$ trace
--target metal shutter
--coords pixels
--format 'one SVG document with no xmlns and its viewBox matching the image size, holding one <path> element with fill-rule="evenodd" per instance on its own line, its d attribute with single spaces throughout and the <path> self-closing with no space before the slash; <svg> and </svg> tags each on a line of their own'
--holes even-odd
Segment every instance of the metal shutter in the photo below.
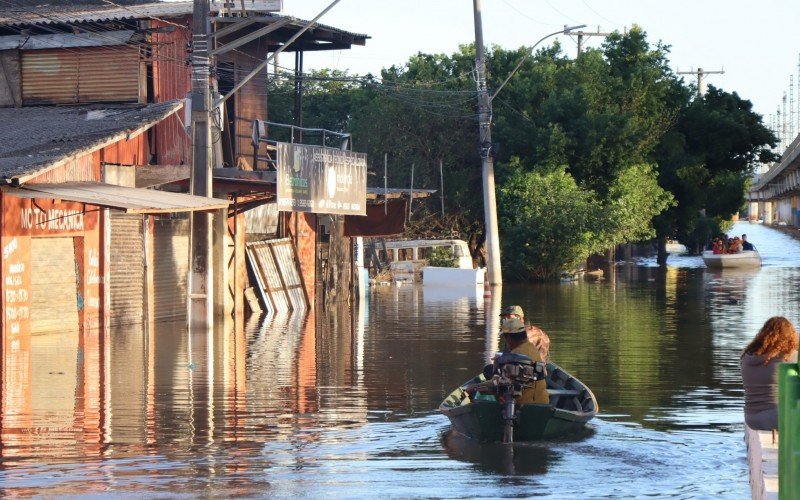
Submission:
<svg viewBox="0 0 800 500">
<path fill-rule="evenodd" d="M 110 325 L 134 324 L 143 322 L 144 317 L 145 290 L 144 279 L 144 265 L 143 219 L 141 215 L 131 215 L 112 211 L 110 219 L 111 232 L 110 255 Z"/>
<path fill-rule="evenodd" d="M 72 237 L 63 237 L 59 238 L 31 238 L 31 332 L 37 333 L 78 330 L 79 326 L 75 251 Z"/>
<path fill-rule="evenodd" d="M 187 286 L 189 251 L 189 219 L 156 219 L 154 233 L 154 274 L 155 320 L 185 318 L 187 307 Z"/>
<path fill-rule="evenodd" d="M 134 47 L 114 48 L 93 48 L 36 50 L 22 51 L 22 96 L 24 105 L 39 104 L 58 104 L 100 102 L 138 102 L 140 91 L 140 61 L 138 49 Z"/>
</svg>

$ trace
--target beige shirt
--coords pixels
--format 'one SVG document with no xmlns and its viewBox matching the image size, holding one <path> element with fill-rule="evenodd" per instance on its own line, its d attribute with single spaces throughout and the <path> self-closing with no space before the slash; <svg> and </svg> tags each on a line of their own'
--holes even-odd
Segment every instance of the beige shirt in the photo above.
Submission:
<svg viewBox="0 0 800 500">
<path fill-rule="evenodd" d="M 538 403 L 539 404 L 549 404 L 549 396 L 547 392 L 546 380 L 536 380 L 534 387 L 530 387 L 524 390 L 517 401 L 518 404 Z M 521 354 L 530 357 L 533 362 L 542 361 L 542 358 L 537 348 L 527 340 L 510 352 L 517 354 Z"/>
</svg>

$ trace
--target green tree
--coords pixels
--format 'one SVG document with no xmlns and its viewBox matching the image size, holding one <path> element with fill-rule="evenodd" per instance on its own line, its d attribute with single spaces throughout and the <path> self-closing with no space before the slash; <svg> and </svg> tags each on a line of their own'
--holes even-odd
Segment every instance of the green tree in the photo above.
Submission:
<svg viewBox="0 0 800 500">
<path fill-rule="evenodd" d="M 777 156 L 771 150 L 778 140 L 762 123 L 762 117 L 753 111 L 751 102 L 710 85 L 704 96 L 688 100 L 681 110 L 676 124 L 664 135 L 654 156 L 659 163 L 659 184 L 675 196 L 676 204 L 655 219 L 659 244 L 659 262 L 666 261 L 665 244 L 667 238 L 677 238 L 696 250 L 713 235 L 723 229 L 724 223 L 746 203 L 746 195 L 753 169 L 758 164 L 777 160 Z"/>
<path fill-rule="evenodd" d="M 575 269 L 583 263 L 589 254 L 600 250 L 602 243 L 596 239 L 596 228 L 601 207 L 591 192 L 579 187 L 572 176 L 564 168 L 544 173 L 534 172 L 524 168 L 518 158 L 512 158 L 507 168 L 509 174 L 498 189 L 499 219 L 501 230 L 501 247 L 504 263 L 504 274 L 513 280 L 544 280 L 558 277 L 561 271 Z"/>
</svg>

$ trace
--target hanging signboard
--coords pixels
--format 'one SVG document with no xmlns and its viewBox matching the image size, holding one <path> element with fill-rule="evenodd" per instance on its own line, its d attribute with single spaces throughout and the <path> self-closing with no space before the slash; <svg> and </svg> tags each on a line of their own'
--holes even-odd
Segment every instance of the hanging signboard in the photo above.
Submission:
<svg viewBox="0 0 800 500">
<path fill-rule="evenodd" d="M 365 154 L 324 147 L 284 143 L 278 143 L 277 180 L 277 203 L 279 211 L 287 211 L 350 215 L 366 215 L 366 189 L 367 159 Z"/>
</svg>

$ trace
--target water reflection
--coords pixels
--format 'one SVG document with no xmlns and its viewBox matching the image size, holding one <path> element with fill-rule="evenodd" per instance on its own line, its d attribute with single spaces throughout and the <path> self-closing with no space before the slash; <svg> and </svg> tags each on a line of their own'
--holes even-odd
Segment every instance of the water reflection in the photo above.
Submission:
<svg viewBox="0 0 800 500">
<path fill-rule="evenodd" d="M 660 268 L 630 265 L 618 268 L 615 281 L 503 287 L 503 303 L 517 303 L 552 336 L 552 358 L 593 388 L 602 409 L 587 434 L 570 441 L 504 446 L 476 444 L 450 431 L 448 421 L 435 410 L 444 395 L 477 372 L 497 345 L 497 302 L 478 295 L 446 295 L 415 287 L 375 287 L 364 302 L 338 306 L 317 314 L 255 318 L 238 330 L 229 325 L 189 335 L 181 323 L 119 328 L 106 332 L 79 332 L 30 337 L 4 349 L 0 430 L 0 490 L 5 495 L 76 495 L 81 494 L 295 496 L 527 496 L 544 493 L 558 497 L 647 495 L 743 497 L 748 489 L 742 440 L 741 383 L 738 370 L 738 353 L 767 317 L 779 313 L 797 321 L 800 301 L 799 245 L 791 239 L 772 244 L 767 228 L 745 230 L 763 252 L 765 267 L 748 273 L 711 272 L 695 265 Z M 690 455 L 692 467 L 683 467 Z"/>
<path fill-rule="evenodd" d="M 442 445 L 450 459 L 472 463 L 476 470 L 481 472 L 508 475 L 542 475 L 548 472 L 549 465 L 555 463 L 559 458 L 560 453 L 550 448 L 551 443 L 542 444 L 536 443 L 516 443 L 512 445 L 505 445 L 501 443 L 480 443 L 468 438 L 452 430 L 442 434 Z"/>
</svg>

